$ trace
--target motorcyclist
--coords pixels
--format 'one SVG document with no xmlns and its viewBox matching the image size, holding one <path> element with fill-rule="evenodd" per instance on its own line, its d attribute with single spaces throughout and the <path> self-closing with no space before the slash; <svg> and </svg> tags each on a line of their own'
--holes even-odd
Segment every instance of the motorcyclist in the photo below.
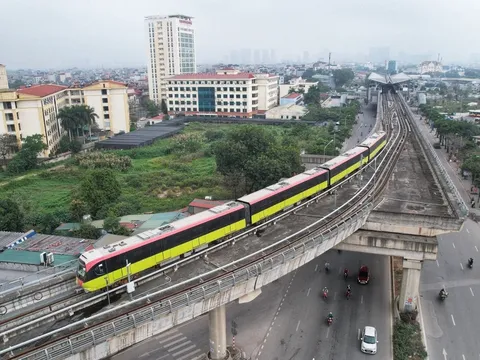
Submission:
<svg viewBox="0 0 480 360">
<path fill-rule="evenodd" d="M 346 267 L 344 270 L 344 276 L 348 276 L 348 270 Z"/>
<path fill-rule="evenodd" d="M 332 319 L 333 321 L 333 313 L 330 311 L 328 315 L 328 319 Z"/>
<path fill-rule="evenodd" d="M 347 292 L 351 292 L 351 285 L 347 285 Z"/>
<path fill-rule="evenodd" d="M 473 258 L 469 258 L 468 261 L 468 263 L 470 266 L 473 265 Z"/>
<path fill-rule="evenodd" d="M 330 269 L 330 265 L 329 262 L 326 262 L 325 265 L 325 270 L 327 273 Z"/>
<path fill-rule="evenodd" d="M 323 290 L 322 290 L 325 295 L 328 295 L 328 288 L 326 287 L 324 287 Z"/>
<path fill-rule="evenodd" d="M 439 296 L 442 297 L 446 297 L 448 294 L 444 288 L 443 287 L 440 291 Z"/>
</svg>

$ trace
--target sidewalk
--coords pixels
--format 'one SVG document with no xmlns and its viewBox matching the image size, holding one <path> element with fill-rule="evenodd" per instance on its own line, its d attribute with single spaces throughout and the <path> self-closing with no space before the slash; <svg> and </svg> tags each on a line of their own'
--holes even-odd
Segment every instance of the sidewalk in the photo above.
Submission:
<svg viewBox="0 0 480 360">
<path fill-rule="evenodd" d="M 434 149 L 437 155 L 445 169 L 449 175 L 452 181 L 457 188 L 459 193 L 470 210 L 470 203 L 472 196 L 470 192 L 471 185 L 472 185 L 470 180 L 465 180 L 461 175 L 461 170 L 458 163 L 454 162 L 448 161 L 448 154 L 445 149 Z M 421 131 L 432 144 L 439 142 L 439 139 L 435 135 L 435 131 L 430 129 L 429 125 L 424 120 L 420 120 L 421 115 L 414 114 L 414 117 L 418 124 Z"/>
</svg>

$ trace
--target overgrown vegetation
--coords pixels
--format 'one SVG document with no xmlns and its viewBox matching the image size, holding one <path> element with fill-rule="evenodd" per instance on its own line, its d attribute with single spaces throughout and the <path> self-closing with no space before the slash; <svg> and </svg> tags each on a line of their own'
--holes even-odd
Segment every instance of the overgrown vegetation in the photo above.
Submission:
<svg viewBox="0 0 480 360">
<path fill-rule="evenodd" d="M 181 134 L 171 138 L 160 140 L 148 147 L 119 151 L 109 151 L 80 154 L 50 169 L 37 169 L 19 177 L 13 173 L 4 174 L 4 181 L 0 187 L 0 199 L 10 199 L 12 203 L 5 204 L 5 213 L 18 211 L 22 230 L 34 228 L 42 233 L 51 233 L 63 222 L 78 222 L 88 213 L 95 219 L 107 219 L 108 230 L 113 233 L 126 233 L 126 229 L 119 227 L 118 218 L 125 215 L 146 212 L 174 211 L 184 207 L 194 198 L 212 197 L 216 199 L 234 198 L 268 185 L 302 170 L 299 157 L 300 151 L 317 154 L 337 155 L 355 120 L 352 108 L 336 109 L 339 115 L 335 115 L 335 111 L 319 112 L 325 126 L 312 126 L 301 123 L 281 126 L 224 125 L 190 123 Z M 74 233 L 84 238 L 99 235 L 91 225 L 85 224 Z M 1 229 L 18 228 L 17 224 L 9 220 L 9 224 L 3 224 Z M 340 126 L 333 126 L 333 120 L 339 120 Z M 241 170 L 239 177 L 235 165 Z M 335 143 L 331 141 L 335 131 Z"/>
<path fill-rule="evenodd" d="M 427 358 L 427 354 L 422 339 L 421 329 L 416 319 L 416 313 L 412 313 L 408 314 L 401 314 L 401 319 L 397 320 L 394 326 L 393 337 L 393 346 L 394 360 L 423 360 Z"/>
</svg>

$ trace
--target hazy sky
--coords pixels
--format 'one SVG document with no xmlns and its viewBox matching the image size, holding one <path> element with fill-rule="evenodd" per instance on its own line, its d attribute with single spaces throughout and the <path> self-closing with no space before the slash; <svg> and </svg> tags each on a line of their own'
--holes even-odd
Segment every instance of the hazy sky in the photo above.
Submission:
<svg viewBox="0 0 480 360">
<path fill-rule="evenodd" d="M 480 11 L 480 0 L 438 1 L 434 0 L 248 0 L 1 0 L 0 33 L 3 39 L 0 54 L 0 62 L 12 69 L 23 67 L 41 68 L 145 65 L 146 61 L 146 41 L 144 33 L 144 17 L 150 15 L 162 15 L 179 13 L 195 17 L 197 63 L 220 61 L 233 50 L 242 48 L 261 49 L 275 49 L 278 59 L 286 57 L 293 59 L 307 51 L 313 56 L 319 53 L 333 52 L 333 59 L 368 54 L 370 47 L 389 46 L 392 56 L 401 52 L 412 54 L 441 53 L 445 62 L 469 59 L 471 53 L 479 52 L 476 25 Z"/>
</svg>

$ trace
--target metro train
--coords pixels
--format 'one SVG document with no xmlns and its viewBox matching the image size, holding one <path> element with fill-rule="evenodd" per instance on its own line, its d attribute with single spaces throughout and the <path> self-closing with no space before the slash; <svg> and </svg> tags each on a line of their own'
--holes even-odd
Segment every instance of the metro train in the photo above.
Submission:
<svg viewBox="0 0 480 360">
<path fill-rule="evenodd" d="M 240 198 L 191 216 L 108 245 L 82 253 L 79 259 L 77 274 L 77 282 L 87 293 L 117 286 L 125 282 L 129 274 L 135 276 L 146 270 L 168 264 L 202 249 L 213 243 L 217 243 L 239 233 L 250 226 L 260 224 L 275 215 L 305 200 L 321 193 L 356 171 L 362 166 L 372 161 L 387 144 L 387 136 L 385 132 L 377 132 L 356 147 L 340 155 L 317 167 Z M 129 262 L 130 268 L 126 269 Z"/>
</svg>

